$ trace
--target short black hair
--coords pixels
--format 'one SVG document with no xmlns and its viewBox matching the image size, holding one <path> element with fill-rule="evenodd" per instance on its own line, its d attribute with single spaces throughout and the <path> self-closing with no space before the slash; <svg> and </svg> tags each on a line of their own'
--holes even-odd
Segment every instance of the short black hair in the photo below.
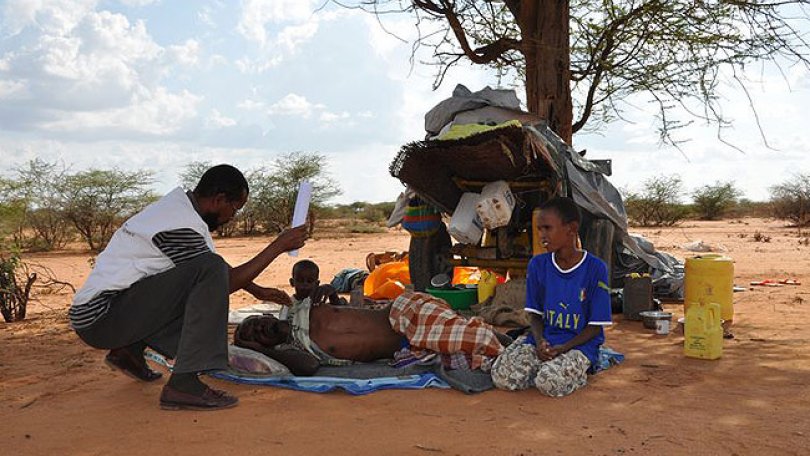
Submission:
<svg viewBox="0 0 810 456">
<path fill-rule="evenodd" d="M 249 191 L 248 183 L 242 172 L 230 165 L 225 164 L 221 164 L 212 167 L 204 172 L 193 192 L 196 196 L 203 197 L 210 197 L 221 193 L 225 194 L 228 201 L 237 201 L 242 199 Z"/>
<path fill-rule="evenodd" d="M 294 264 L 292 271 L 292 275 L 295 276 L 297 272 L 303 270 L 307 270 L 314 271 L 317 277 L 319 274 L 319 268 L 316 263 L 310 260 L 301 260 Z"/>
<path fill-rule="evenodd" d="M 579 208 L 573 200 L 573 199 L 566 197 L 554 197 L 541 205 L 540 209 L 544 211 L 553 211 L 557 213 L 564 224 L 574 222 L 581 223 L 581 213 Z"/>
</svg>

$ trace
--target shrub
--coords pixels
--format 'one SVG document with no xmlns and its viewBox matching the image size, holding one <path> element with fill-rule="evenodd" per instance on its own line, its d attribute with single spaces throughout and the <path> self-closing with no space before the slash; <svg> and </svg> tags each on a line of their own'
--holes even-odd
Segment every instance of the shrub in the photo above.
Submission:
<svg viewBox="0 0 810 456">
<path fill-rule="evenodd" d="M 26 314 L 27 304 L 29 300 L 31 288 L 37 276 L 35 273 L 29 273 L 28 269 L 25 264 L 21 260 L 18 252 L 12 252 L 7 256 L 0 252 L 0 312 L 6 322 L 20 321 L 24 319 Z"/>
<path fill-rule="evenodd" d="M 680 176 L 661 176 L 651 177 L 644 182 L 640 193 L 628 192 L 624 199 L 628 216 L 633 223 L 642 226 L 672 226 L 685 218 L 688 212 L 687 208 L 679 203 L 683 191 Z"/>
<path fill-rule="evenodd" d="M 771 197 L 770 201 L 774 217 L 779 219 L 788 220 L 797 226 L 807 226 L 810 222 L 810 174 L 797 174 L 788 180 L 770 188 Z"/>
<path fill-rule="evenodd" d="M 698 217 L 705 220 L 715 220 L 720 218 L 736 205 L 741 193 L 731 182 L 723 183 L 718 182 L 713 185 L 707 185 L 695 190 L 692 194 L 694 202 L 694 209 L 697 213 Z"/>
</svg>

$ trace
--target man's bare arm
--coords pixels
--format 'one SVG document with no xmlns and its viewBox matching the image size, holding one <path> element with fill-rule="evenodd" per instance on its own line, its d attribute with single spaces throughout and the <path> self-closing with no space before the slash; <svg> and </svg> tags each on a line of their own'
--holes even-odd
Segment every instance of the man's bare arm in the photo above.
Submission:
<svg viewBox="0 0 810 456">
<path fill-rule="evenodd" d="M 234 291 L 248 287 L 258 275 L 268 267 L 271 262 L 281 254 L 285 252 L 303 247 L 306 237 L 306 226 L 295 227 L 284 231 L 258 254 L 250 260 L 238 266 L 231 268 L 229 277 L 230 281 L 229 292 L 233 293 Z"/>
</svg>

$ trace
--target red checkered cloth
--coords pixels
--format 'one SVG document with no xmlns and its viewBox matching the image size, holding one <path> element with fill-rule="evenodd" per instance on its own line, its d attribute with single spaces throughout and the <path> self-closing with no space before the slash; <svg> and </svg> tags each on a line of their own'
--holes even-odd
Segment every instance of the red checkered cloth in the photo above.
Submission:
<svg viewBox="0 0 810 456">
<path fill-rule="evenodd" d="M 441 353 L 449 361 L 461 354 L 468 360 L 470 369 L 484 368 L 486 370 L 503 349 L 495 334 L 494 329 L 479 317 L 466 318 L 453 311 L 445 301 L 423 293 L 405 292 L 393 301 L 389 315 L 389 321 L 393 330 L 407 338 L 413 348 L 426 349 Z M 457 366 L 457 362 L 450 363 Z"/>
</svg>

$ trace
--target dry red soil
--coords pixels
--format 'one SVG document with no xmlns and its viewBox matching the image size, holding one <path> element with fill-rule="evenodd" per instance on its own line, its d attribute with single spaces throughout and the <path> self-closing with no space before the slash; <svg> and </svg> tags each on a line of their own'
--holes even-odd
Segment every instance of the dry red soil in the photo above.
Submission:
<svg viewBox="0 0 810 456">
<path fill-rule="evenodd" d="M 747 289 L 735 295 L 735 339 L 725 341 L 723 357 L 715 362 L 685 358 L 678 329 L 663 337 L 617 315 L 607 334 L 608 346 L 627 355 L 624 364 L 591 378 L 587 387 L 564 399 L 550 399 L 533 390 L 515 393 L 492 391 L 470 396 L 452 390 L 384 391 L 356 398 L 343 393 L 315 394 L 272 388 L 211 382 L 240 396 L 240 406 L 220 412 L 169 412 L 158 409 L 158 398 L 163 381 L 143 385 L 108 369 L 102 363 L 104 353 L 85 346 L 68 327 L 66 315 L 73 293 L 38 294 L 25 321 L 0 326 L 0 419 L 3 423 L 3 454 L 259 454 L 446 455 L 642 454 L 806 454 L 810 444 L 810 249 L 799 242 L 804 235 L 778 221 L 744 219 L 718 222 L 687 222 L 677 228 L 639 230 L 660 249 L 684 259 L 692 254 L 680 246 L 695 239 L 724 247 L 735 262 L 735 283 Z M 298 257 L 317 260 L 326 278 L 345 267 L 363 267 L 366 253 L 408 249 L 407 233 L 393 232 L 344 238 L 310 240 Z M 89 271 L 88 253 L 73 250 L 25 257 L 50 268 L 58 278 L 80 286 Z M 218 250 L 232 265 L 248 259 L 269 240 L 264 238 L 218 240 Z M 289 290 L 287 279 L 294 259 L 283 255 L 258 279 L 259 283 Z M 749 287 L 750 281 L 769 279 L 796 278 L 801 286 Z M 232 297 L 232 309 L 252 304 L 252 297 L 240 292 Z M 681 304 L 665 304 L 677 317 L 682 315 Z M 770 237 L 770 242 L 754 242 L 755 231 Z"/>
</svg>

